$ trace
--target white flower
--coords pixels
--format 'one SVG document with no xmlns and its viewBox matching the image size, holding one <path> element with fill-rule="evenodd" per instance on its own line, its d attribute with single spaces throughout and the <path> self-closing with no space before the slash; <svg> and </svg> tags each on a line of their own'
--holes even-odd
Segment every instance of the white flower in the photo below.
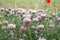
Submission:
<svg viewBox="0 0 60 40">
<path fill-rule="evenodd" d="M 39 25 L 38 24 L 37 29 L 44 29 L 44 25 Z"/>
<path fill-rule="evenodd" d="M 16 28 L 16 25 L 14 24 L 8 24 L 7 28 L 12 30 Z"/>
<path fill-rule="evenodd" d="M 29 14 L 25 14 L 24 13 L 23 18 L 31 18 L 31 15 Z"/>
<path fill-rule="evenodd" d="M 3 21 L 4 24 L 8 24 L 8 21 L 6 20 Z"/>
<path fill-rule="evenodd" d="M 31 29 L 36 29 L 36 27 L 35 26 L 31 26 Z"/>
<path fill-rule="evenodd" d="M 10 15 L 13 15 L 14 13 L 15 12 L 9 11 Z"/>
<path fill-rule="evenodd" d="M 52 16 L 55 17 L 56 15 L 56 13 L 52 13 Z"/>
<path fill-rule="evenodd" d="M 49 27 L 52 28 L 54 27 L 54 24 L 49 24 Z"/>
<path fill-rule="evenodd" d="M 0 12 L 4 11 L 5 9 L 4 8 L 0 8 Z"/>
<path fill-rule="evenodd" d="M 39 39 L 37 40 L 47 40 L 43 37 L 39 37 Z"/>
<path fill-rule="evenodd" d="M 23 39 L 18 39 L 21 40 L 25 40 Z"/>
<path fill-rule="evenodd" d="M 1 24 L 2 24 L 1 20 L 0 23 Z"/>
<path fill-rule="evenodd" d="M 14 9 L 11 9 L 12 12 L 14 12 Z"/>
<path fill-rule="evenodd" d="M 58 22 L 60 22 L 60 17 L 57 18 Z"/>
<path fill-rule="evenodd" d="M 39 19 L 37 18 L 33 18 L 34 23 L 35 22 L 39 22 Z"/>
</svg>

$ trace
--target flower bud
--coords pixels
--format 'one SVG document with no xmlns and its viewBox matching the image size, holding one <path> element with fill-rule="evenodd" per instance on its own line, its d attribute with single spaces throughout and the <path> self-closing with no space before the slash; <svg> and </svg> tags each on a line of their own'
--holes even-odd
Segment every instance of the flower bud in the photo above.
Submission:
<svg viewBox="0 0 60 40">
<path fill-rule="evenodd" d="M 46 14 L 41 14 L 41 18 L 45 18 L 46 16 Z"/>
<path fill-rule="evenodd" d="M 16 26 L 15 24 L 8 24 L 7 28 L 13 30 L 17 27 Z"/>
<path fill-rule="evenodd" d="M 37 18 L 33 18 L 34 23 L 35 22 L 39 22 L 39 19 Z"/>
<path fill-rule="evenodd" d="M 25 18 L 24 17 L 23 22 L 25 25 L 27 24 L 30 24 L 31 23 L 31 19 L 29 18 Z"/>
<path fill-rule="evenodd" d="M 44 29 L 44 25 L 39 25 L 38 24 L 37 29 L 42 29 L 40 30 Z"/>
<path fill-rule="evenodd" d="M 20 27 L 20 31 L 25 33 L 26 32 L 26 28 L 22 26 Z"/>
</svg>

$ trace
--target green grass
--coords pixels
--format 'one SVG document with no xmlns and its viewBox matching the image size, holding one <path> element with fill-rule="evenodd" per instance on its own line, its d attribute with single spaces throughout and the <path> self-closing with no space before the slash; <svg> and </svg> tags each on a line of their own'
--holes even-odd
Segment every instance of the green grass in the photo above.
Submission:
<svg viewBox="0 0 60 40">
<path fill-rule="evenodd" d="M 30 8 L 34 9 L 45 8 L 45 5 L 46 3 L 42 3 L 42 1 L 46 2 L 44 1 L 46 0 L 16 0 L 16 8 L 21 7 L 21 8 L 30 9 Z M 6 7 L 4 8 L 9 7 L 15 8 L 15 0 L 0 0 L 0 7 Z M 60 7 L 59 3 L 60 5 L 60 0 L 56 0 L 52 0 L 51 7 L 52 5 L 52 9 L 53 7 L 54 1 L 55 1 L 56 7 L 59 8 Z"/>
</svg>

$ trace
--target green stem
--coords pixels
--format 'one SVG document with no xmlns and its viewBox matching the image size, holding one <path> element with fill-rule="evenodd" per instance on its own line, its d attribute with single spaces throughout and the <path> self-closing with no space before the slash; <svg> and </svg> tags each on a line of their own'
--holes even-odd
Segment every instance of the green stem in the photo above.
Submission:
<svg viewBox="0 0 60 40">
<path fill-rule="evenodd" d="M 27 30 L 30 40 L 32 40 L 32 39 L 31 35 L 29 26 L 28 25 Z"/>
</svg>

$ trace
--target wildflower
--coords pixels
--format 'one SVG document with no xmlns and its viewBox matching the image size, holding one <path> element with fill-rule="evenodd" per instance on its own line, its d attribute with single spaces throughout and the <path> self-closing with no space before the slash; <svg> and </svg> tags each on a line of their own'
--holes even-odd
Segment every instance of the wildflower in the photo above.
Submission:
<svg viewBox="0 0 60 40">
<path fill-rule="evenodd" d="M 3 24 L 8 24 L 8 22 L 9 21 L 5 20 L 4 19 Z"/>
<path fill-rule="evenodd" d="M 37 16 L 36 18 L 41 19 L 41 16 Z"/>
<path fill-rule="evenodd" d="M 44 25 L 39 25 L 38 24 L 37 29 L 42 29 L 40 30 L 44 29 Z"/>
<path fill-rule="evenodd" d="M 30 13 L 34 14 L 38 11 L 34 10 L 31 10 L 33 11 Z"/>
<path fill-rule="evenodd" d="M 7 28 L 13 30 L 17 27 L 16 26 L 15 24 L 8 24 Z"/>
<path fill-rule="evenodd" d="M 22 11 L 17 11 L 17 14 L 22 14 Z"/>
<path fill-rule="evenodd" d="M 31 30 L 32 28 L 33 30 L 37 28 L 35 26 L 31 26 Z"/>
<path fill-rule="evenodd" d="M 2 24 L 1 20 L 0 22 L 0 26 Z"/>
<path fill-rule="evenodd" d="M 60 22 L 60 17 L 57 18 L 58 22 Z"/>
<path fill-rule="evenodd" d="M 4 8 L 0 8 L 0 12 L 3 12 L 5 9 Z"/>
<path fill-rule="evenodd" d="M 56 13 L 52 13 L 52 16 L 55 17 L 56 15 Z"/>
<path fill-rule="evenodd" d="M 35 22 L 39 22 L 39 19 L 37 18 L 33 18 L 34 23 Z"/>
<path fill-rule="evenodd" d="M 46 16 L 46 14 L 41 14 L 41 18 L 45 18 Z"/>
<path fill-rule="evenodd" d="M 24 17 L 23 22 L 25 25 L 27 24 L 30 24 L 31 23 L 31 19 L 29 18 L 25 18 Z"/>
<path fill-rule="evenodd" d="M 31 15 L 29 14 L 25 14 L 24 13 L 23 18 L 31 18 Z"/>
<path fill-rule="evenodd" d="M 49 24 L 49 27 L 52 28 L 54 27 L 54 24 Z"/>
<path fill-rule="evenodd" d="M 22 26 L 20 28 L 21 33 L 22 32 L 26 32 L 26 28 Z"/>
<path fill-rule="evenodd" d="M 37 40 L 47 40 L 43 37 L 39 37 L 39 39 Z"/>
</svg>

